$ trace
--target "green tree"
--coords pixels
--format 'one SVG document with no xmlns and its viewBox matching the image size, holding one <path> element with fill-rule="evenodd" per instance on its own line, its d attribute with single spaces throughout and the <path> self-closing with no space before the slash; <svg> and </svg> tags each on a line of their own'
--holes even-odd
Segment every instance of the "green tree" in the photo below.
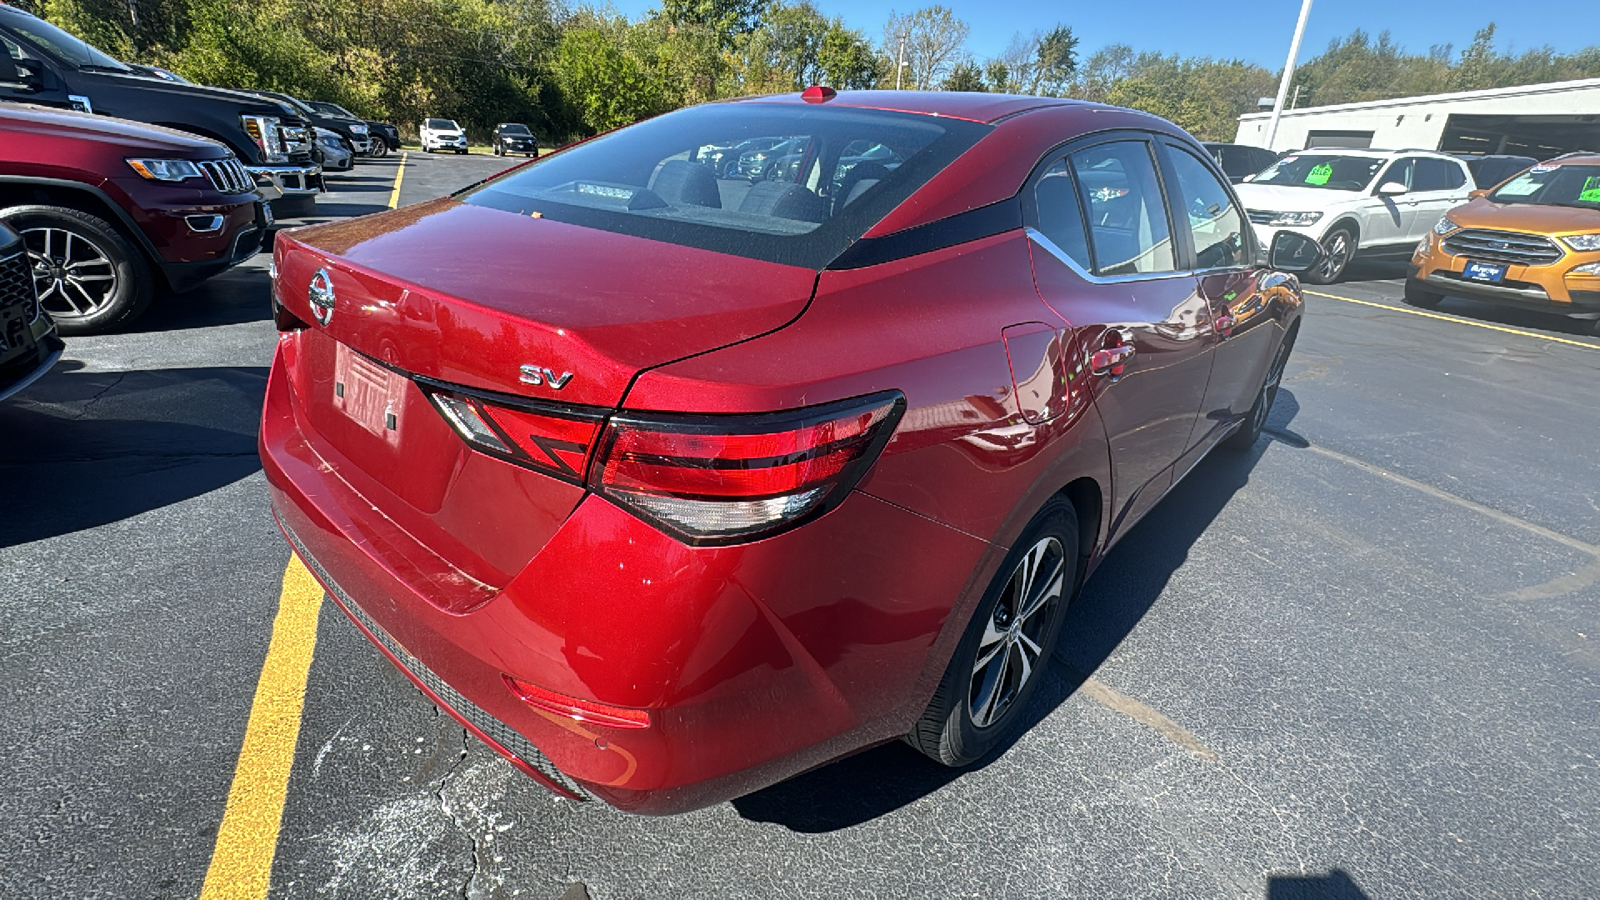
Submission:
<svg viewBox="0 0 1600 900">
<path fill-rule="evenodd" d="M 949 91 L 982 92 L 987 90 L 983 72 L 973 61 L 967 60 L 956 64 L 940 85 L 940 90 Z"/>
<path fill-rule="evenodd" d="M 1036 60 L 1029 92 L 1037 95 L 1044 92 L 1058 93 L 1064 90 L 1077 69 L 1077 47 L 1079 42 L 1069 26 L 1058 25 L 1040 36 L 1037 41 Z"/>
</svg>

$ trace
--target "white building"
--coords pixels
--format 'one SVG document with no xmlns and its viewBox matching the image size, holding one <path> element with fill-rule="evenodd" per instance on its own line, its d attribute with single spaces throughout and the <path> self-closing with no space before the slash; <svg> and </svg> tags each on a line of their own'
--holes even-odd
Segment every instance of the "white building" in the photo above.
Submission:
<svg viewBox="0 0 1600 900">
<path fill-rule="evenodd" d="M 1454 153 L 1508 153 L 1543 159 L 1573 150 L 1600 150 L 1600 78 L 1286 110 L 1281 116 L 1272 151 L 1295 150 L 1311 147 L 1369 147 L 1383 149 L 1432 149 Z M 1241 115 L 1235 142 L 1253 146 L 1266 146 L 1271 111 Z"/>
</svg>

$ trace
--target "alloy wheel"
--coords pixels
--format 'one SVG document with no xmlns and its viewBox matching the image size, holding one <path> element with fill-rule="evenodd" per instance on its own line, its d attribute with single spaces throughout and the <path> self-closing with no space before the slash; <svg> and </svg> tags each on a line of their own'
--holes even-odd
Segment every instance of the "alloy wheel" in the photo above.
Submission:
<svg viewBox="0 0 1600 900">
<path fill-rule="evenodd" d="M 52 316 L 59 319 L 86 318 L 108 307 L 117 295 L 119 280 L 116 266 L 104 249 L 84 235 L 60 228 L 40 227 L 21 231 L 33 268 L 40 304 Z"/>
<path fill-rule="evenodd" d="M 1325 247 L 1326 257 L 1321 267 L 1320 274 L 1324 280 L 1330 282 L 1336 279 L 1342 272 L 1348 262 L 1350 255 L 1349 237 L 1347 233 L 1341 230 L 1334 233 L 1329 239 Z"/>
<path fill-rule="evenodd" d="M 1040 667 L 1050 623 L 1063 595 L 1065 585 L 1066 557 L 1060 540 L 1047 536 L 1036 543 L 1016 566 L 996 604 L 980 638 L 968 691 L 968 711 L 973 725 L 980 729 L 993 725 L 1005 715 Z"/>
</svg>

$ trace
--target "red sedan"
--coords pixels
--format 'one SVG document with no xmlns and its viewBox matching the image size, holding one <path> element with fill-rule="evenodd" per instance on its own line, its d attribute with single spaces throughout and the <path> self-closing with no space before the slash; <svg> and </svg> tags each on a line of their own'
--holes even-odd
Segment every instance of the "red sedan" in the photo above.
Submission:
<svg viewBox="0 0 1600 900">
<path fill-rule="evenodd" d="M 735 797 L 873 744 L 902 738 L 949 766 L 975 761 L 1015 728 L 1056 643 L 1064 609 L 1107 550 L 1213 447 L 1256 441 L 1299 327 L 1302 305 L 1297 279 L 1264 265 L 1225 175 L 1187 133 L 1151 115 L 1072 101 L 1013 96 L 812 90 L 680 110 L 556 153 L 448 198 L 278 236 L 273 300 L 281 333 L 268 387 L 260 447 L 282 531 L 339 605 L 395 664 L 466 727 L 552 791 L 649 814 L 681 811 Z M 783 162 L 752 175 L 716 165 L 733 148 L 756 139 L 786 146 Z M 1282 235 L 1273 252 L 1315 254 Z"/>
</svg>

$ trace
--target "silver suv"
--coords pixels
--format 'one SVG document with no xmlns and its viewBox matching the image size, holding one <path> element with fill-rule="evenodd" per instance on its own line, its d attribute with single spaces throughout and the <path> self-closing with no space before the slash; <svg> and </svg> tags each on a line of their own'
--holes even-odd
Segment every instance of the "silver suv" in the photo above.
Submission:
<svg viewBox="0 0 1600 900">
<path fill-rule="evenodd" d="M 1269 246 L 1276 231 L 1289 230 L 1310 236 L 1322 245 L 1327 258 L 1302 278 L 1325 285 L 1340 279 L 1350 261 L 1358 256 L 1406 258 L 1446 211 L 1466 201 L 1474 183 L 1463 161 L 1441 153 L 1417 150 L 1392 151 L 1314 148 L 1288 154 L 1236 189 L 1262 246 Z"/>
</svg>

